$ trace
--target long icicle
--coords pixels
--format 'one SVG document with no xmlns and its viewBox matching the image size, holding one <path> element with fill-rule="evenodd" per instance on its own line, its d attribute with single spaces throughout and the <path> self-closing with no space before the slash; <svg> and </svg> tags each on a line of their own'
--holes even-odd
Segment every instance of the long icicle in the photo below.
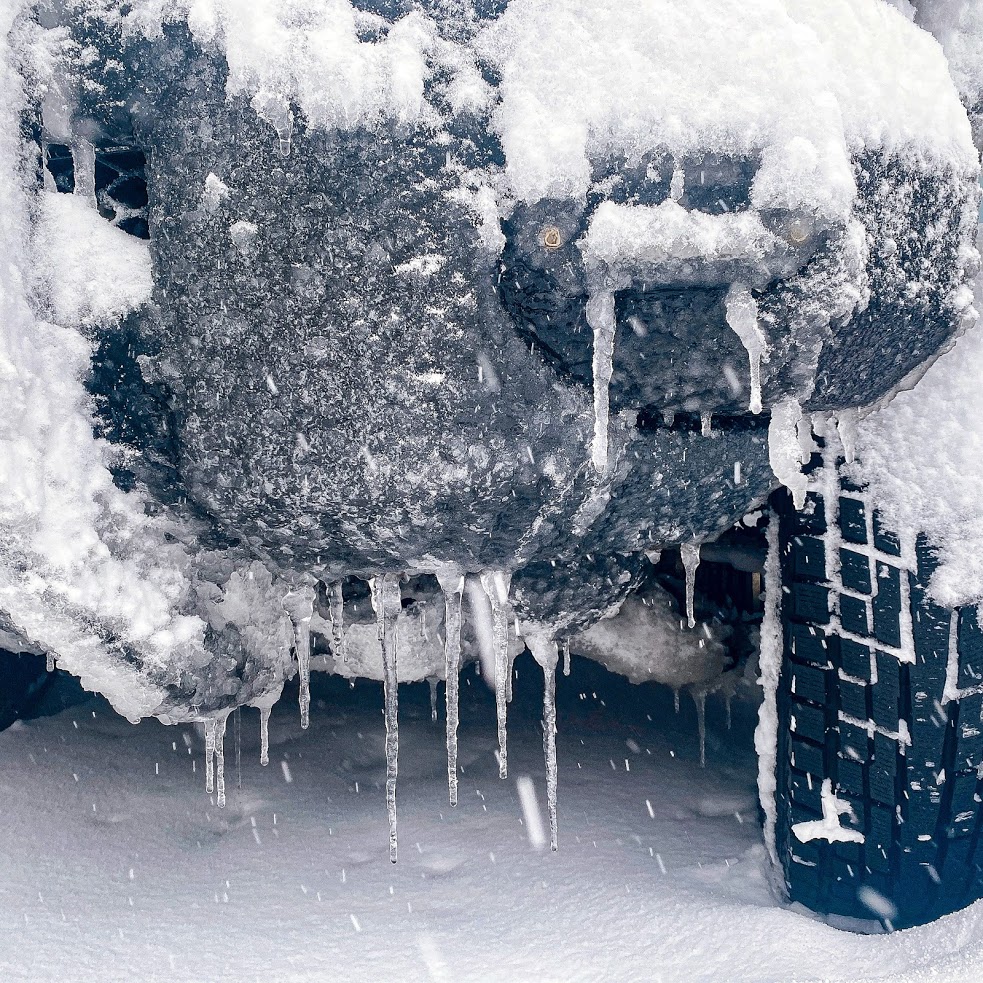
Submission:
<svg viewBox="0 0 983 983">
<path fill-rule="evenodd" d="M 310 688 L 310 617 L 298 621 L 294 624 L 295 644 L 299 676 L 299 700 L 301 729 L 309 728 Z"/>
<path fill-rule="evenodd" d="M 234 730 L 235 752 L 236 774 L 236 781 L 237 789 L 241 791 L 242 787 L 241 754 L 241 707 L 236 706 L 234 713 Z"/>
<path fill-rule="evenodd" d="M 342 581 L 334 581 L 330 586 L 329 612 L 332 628 L 332 654 L 343 663 L 347 663 L 347 647 L 344 626 L 344 599 Z"/>
<path fill-rule="evenodd" d="M 554 638 L 544 632 L 535 631 L 526 633 L 524 637 L 528 648 L 544 672 L 543 721 L 543 742 L 547 776 L 547 798 L 550 829 L 550 849 L 555 852 L 558 847 L 557 822 L 557 783 L 555 683 L 558 660 L 558 647 Z"/>
<path fill-rule="evenodd" d="M 386 794 L 389 823 L 390 859 L 392 863 L 397 863 L 397 833 L 396 792 L 398 757 L 398 704 L 397 681 L 397 621 L 401 608 L 401 595 L 398 574 L 386 574 L 372 580 L 372 602 L 376 613 L 382 649 L 386 735 L 385 743 L 387 766 Z"/>
<path fill-rule="evenodd" d="M 563 663 L 563 675 L 569 677 L 571 673 L 570 650 L 570 640 L 568 636 L 562 643 Z"/>
<path fill-rule="evenodd" d="M 227 714 L 223 714 L 216 722 L 214 743 L 215 749 L 216 773 L 215 781 L 216 785 L 216 803 L 219 808 L 224 808 L 226 804 L 225 779 L 224 742 L 227 722 Z"/>
<path fill-rule="evenodd" d="M 492 608 L 493 622 L 493 638 L 495 657 L 495 682 L 499 751 L 499 779 L 506 779 L 508 774 L 507 761 L 507 714 L 508 676 L 510 671 L 509 650 L 509 626 L 511 618 L 511 608 L 508 598 L 511 574 L 501 571 L 486 571 L 481 574 L 481 582 Z"/>
<path fill-rule="evenodd" d="M 459 684 L 462 617 L 462 601 L 465 584 L 464 575 L 456 570 L 452 572 L 440 571 L 436 575 L 444 596 L 445 612 L 445 636 L 444 645 L 446 688 L 445 692 L 446 706 L 446 731 L 448 787 L 450 806 L 456 806 L 458 801 L 457 755 L 458 751 L 459 701 Z"/>
<path fill-rule="evenodd" d="M 702 690 L 698 691 L 691 691 L 697 714 L 700 758 L 700 766 L 705 768 L 706 762 L 706 723 L 705 714 L 706 692 Z"/>
<path fill-rule="evenodd" d="M 616 326 L 614 293 L 608 289 L 591 296 L 586 305 L 587 320 L 593 332 L 593 376 L 594 432 L 591 457 L 595 470 L 603 475 L 608 469 L 609 388 L 612 376 Z"/>
<path fill-rule="evenodd" d="M 216 723 L 215 719 L 211 718 L 205 722 L 205 787 L 206 793 L 211 794 L 214 790 L 214 766 L 216 731 Z"/>
<path fill-rule="evenodd" d="M 695 596 L 695 580 L 697 571 L 700 564 L 700 543 L 685 543 L 680 546 L 680 552 L 685 574 L 686 606 L 687 623 L 690 628 L 694 628 L 696 623 L 694 614 Z"/>
<path fill-rule="evenodd" d="M 267 706 L 260 706 L 261 722 L 261 741 L 260 764 L 266 767 L 269 763 L 269 721 L 271 713 L 271 707 Z"/>
</svg>

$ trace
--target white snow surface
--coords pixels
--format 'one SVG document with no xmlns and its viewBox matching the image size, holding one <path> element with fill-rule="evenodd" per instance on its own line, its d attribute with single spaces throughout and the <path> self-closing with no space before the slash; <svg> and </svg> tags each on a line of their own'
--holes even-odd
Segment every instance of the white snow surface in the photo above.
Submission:
<svg viewBox="0 0 983 983">
<path fill-rule="evenodd" d="M 203 791 L 203 741 L 193 727 L 167 728 L 150 719 L 133 728 L 96 703 L 0 732 L 0 840 L 2 848 L 0 977 L 7 983 L 150 983 L 321 983 L 326 980 L 420 983 L 547 981 L 554 983 L 788 983 L 792 981 L 977 983 L 983 971 L 983 904 L 912 931 L 870 937 L 844 932 L 776 903 L 768 888 L 761 832 L 756 819 L 750 706 L 736 704 L 734 732 L 723 730 L 723 707 L 711 699 L 708 715 L 708 768 L 699 769 L 695 712 L 686 704 L 677 719 L 666 691 L 649 707 L 652 721 L 605 706 L 575 676 L 558 680 L 584 715 L 562 715 L 558 734 L 560 851 L 539 850 L 526 827 L 517 780 L 498 780 L 493 709 L 487 697 L 482 715 L 465 699 L 462 713 L 460 806 L 447 807 L 442 726 L 431 724 L 425 694 L 401 695 L 400 862 L 393 867 L 386 856 L 382 703 L 313 705 L 310 731 L 301 733 L 294 706 L 278 705 L 270 723 L 270 766 L 259 767 L 259 713 L 242 713 L 242 790 L 237 789 L 232 718 L 225 739 L 227 806 L 221 811 Z M 545 800 L 540 728 L 516 727 L 510 747 L 514 776 L 531 780 L 540 804 Z"/>
<path fill-rule="evenodd" d="M 674 599 L 660 588 L 652 588 L 644 593 L 635 593 L 622 602 L 616 610 L 584 632 L 570 638 L 570 648 L 573 653 L 591 658 L 634 683 L 656 681 L 678 690 L 684 687 L 711 689 L 718 684 L 727 660 L 725 649 L 718 636 L 720 628 L 702 624 L 687 631 L 684 617 L 678 612 Z"/>
<path fill-rule="evenodd" d="M 901 11 L 879 0 L 693 0 L 683 5 L 670 0 L 516 0 L 473 38 L 447 41 L 423 12 L 414 9 L 392 23 L 354 9 L 349 0 L 136 0 L 126 18 L 130 29 L 154 36 L 168 20 L 185 19 L 199 43 L 221 45 L 229 63 L 228 93 L 246 95 L 278 134 L 282 153 L 289 153 L 293 100 L 314 126 L 348 128 L 398 123 L 440 125 L 440 110 L 428 99 L 427 84 L 435 81 L 452 113 L 489 113 L 504 143 L 508 191 L 523 200 L 586 195 L 591 183 L 591 159 L 616 154 L 634 157 L 661 150 L 678 157 L 713 152 L 761 157 L 752 197 L 756 208 L 793 208 L 841 219 L 847 217 L 855 191 L 848 154 L 864 147 L 913 152 L 964 171 L 977 167 L 968 123 L 938 44 Z M 484 82 L 477 66 L 480 59 L 492 64 L 503 78 L 497 93 Z"/>
<path fill-rule="evenodd" d="M 98 212 L 92 201 L 83 196 L 44 191 L 40 198 L 40 216 L 35 232 L 36 270 L 39 276 L 38 288 L 46 295 L 53 320 L 66 325 L 108 325 L 141 306 L 150 299 L 153 283 L 148 243 L 111 226 Z"/>
<path fill-rule="evenodd" d="M 98 631 L 100 620 L 122 626 L 122 637 L 140 650 L 150 666 L 162 664 L 173 650 L 199 644 L 204 626 L 198 618 L 178 614 L 175 609 L 187 590 L 182 548 L 165 544 L 162 525 L 147 521 L 140 496 L 126 496 L 114 486 L 107 465 L 107 448 L 93 438 L 87 396 L 80 381 L 89 369 L 90 346 L 72 324 L 61 325 L 38 317 L 31 306 L 31 230 L 17 114 L 23 99 L 20 80 L 14 72 L 8 31 L 20 5 L 9 2 L 0 5 L 0 204 L 0 460 L 0 606 L 30 639 L 54 654 L 89 687 L 107 693 L 121 712 L 136 718 L 160 704 L 160 690 L 133 670 L 115 669 Z M 83 201 L 54 205 L 43 195 L 42 206 L 57 222 L 67 217 L 68 233 L 89 227 L 76 213 Z M 94 296 L 87 286 L 80 295 L 61 297 L 54 306 L 79 314 Z M 107 288 L 105 300 L 121 314 L 123 299 L 119 289 Z M 75 245 L 61 244 L 70 262 L 80 262 Z M 75 269 L 72 278 L 79 284 L 96 271 Z M 117 234 L 107 228 L 107 237 L 91 236 L 98 249 Z M 99 294 L 105 282 L 98 273 Z"/>
<path fill-rule="evenodd" d="M 942 564 L 931 581 L 931 592 L 941 604 L 952 607 L 983 602 L 983 513 L 980 496 L 983 477 L 983 326 L 978 321 L 962 335 L 948 352 L 940 356 L 913 389 L 901 392 L 885 407 L 858 421 L 855 440 L 858 476 L 869 484 L 871 496 L 893 527 L 910 542 L 922 531 L 938 549 Z M 983 311 L 983 280 L 977 279 L 975 307 Z"/>
<path fill-rule="evenodd" d="M 983 100 L 983 6 L 976 0 L 919 0 L 917 22 L 936 36 L 940 42 L 948 59 L 952 76 L 967 103 L 974 104 Z"/>
<path fill-rule="evenodd" d="M 761 158 L 751 197 L 755 206 L 801 209 L 840 219 L 847 215 L 855 192 L 848 153 L 866 147 L 899 150 L 912 146 L 927 158 L 945 161 L 964 171 L 978 166 L 968 125 L 938 44 L 894 8 L 878 0 L 747 0 L 711 0 L 682 4 L 667 0 L 515 0 L 480 39 L 480 51 L 502 72 L 501 99 L 492 116 L 506 150 L 506 172 L 516 196 L 524 200 L 585 195 L 590 185 L 592 157 L 623 153 L 630 158 L 661 148 L 679 157 L 713 151 Z"/>
</svg>

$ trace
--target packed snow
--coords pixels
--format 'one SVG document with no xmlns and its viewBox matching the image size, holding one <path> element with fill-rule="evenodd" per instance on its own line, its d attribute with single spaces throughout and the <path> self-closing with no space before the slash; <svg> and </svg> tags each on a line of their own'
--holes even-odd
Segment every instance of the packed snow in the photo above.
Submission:
<svg viewBox="0 0 983 983">
<path fill-rule="evenodd" d="M 980 507 L 983 453 L 983 393 L 979 382 L 983 373 L 983 327 L 977 322 L 944 354 L 939 357 L 913 389 L 898 393 L 886 407 L 869 414 L 856 424 L 855 451 L 859 462 L 855 467 L 858 477 L 869 485 L 870 493 L 890 525 L 912 543 L 916 534 L 923 531 L 938 550 L 942 562 L 930 586 L 939 603 L 952 607 L 983 602 L 983 514 Z M 977 281 L 976 307 L 983 311 L 983 286 Z"/>
<path fill-rule="evenodd" d="M 556 680 L 560 722 L 556 748 L 563 772 L 559 851 L 549 851 L 539 709 L 542 673 L 529 658 L 518 664 L 510 781 L 499 781 L 492 692 L 469 671 L 462 682 L 460 805 L 447 807 L 442 727 L 431 722 L 425 685 L 403 690 L 400 864 L 391 866 L 386 855 L 384 722 L 379 684 L 315 683 L 310 731 L 302 732 L 291 699 L 277 706 L 270 723 L 270 767 L 259 766 L 259 713 L 242 711 L 240 790 L 230 720 L 225 743 L 226 809 L 201 793 L 204 744 L 193 726 L 164 727 L 152 719 L 131 727 L 98 701 L 0 733 L 0 830 L 4 875 L 0 885 L 0 976 L 10 983 L 121 983 L 135 979 L 166 983 L 294 981 L 395 979 L 431 983 L 511 980 L 784 983 L 791 980 L 976 983 L 983 965 L 983 908 L 980 904 L 928 926 L 891 935 L 853 935 L 776 902 L 770 890 L 755 800 L 755 759 L 750 742 L 754 705 L 736 703 L 733 731 L 726 731 L 722 702 L 711 698 L 707 710 L 707 769 L 700 770 L 695 712 L 685 703 L 676 718 L 669 691 L 618 684 L 576 659 L 571 677 Z"/>
</svg>

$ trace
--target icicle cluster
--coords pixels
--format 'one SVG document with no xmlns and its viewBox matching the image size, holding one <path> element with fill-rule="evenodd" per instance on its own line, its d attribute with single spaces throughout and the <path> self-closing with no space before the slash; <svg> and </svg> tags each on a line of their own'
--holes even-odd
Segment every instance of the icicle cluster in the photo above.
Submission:
<svg viewBox="0 0 983 983">
<path fill-rule="evenodd" d="M 507 705 L 511 697 L 512 672 L 510 642 L 514 616 L 509 594 L 511 577 L 508 571 L 488 569 L 469 582 L 461 569 L 451 564 L 434 571 L 444 599 L 444 663 L 446 682 L 446 728 L 448 795 L 452 807 L 458 804 L 458 743 L 460 676 L 462 649 L 463 599 L 466 586 L 486 602 L 483 622 L 495 686 L 500 774 L 503 779 L 508 775 L 507 738 Z M 386 775 L 386 794 L 391 862 L 397 861 L 398 689 L 397 662 L 398 641 L 397 629 L 402 607 L 400 575 L 388 573 L 369 581 L 381 655 L 384 696 Z M 527 625 L 522 632 L 525 642 L 544 674 L 543 705 L 543 737 L 551 850 L 557 850 L 556 678 L 561 649 L 553 630 Z M 308 614 L 309 593 L 297 592 L 286 598 L 294 625 L 302 727 L 309 726 L 311 633 L 312 606 Z M 237 769 L 239 732 L 238 708 L 205 719 L 205 791 L 215 795 L 218 807 L 226 806 L 224 739 L 229 712 L 236 712 Z M 272 708 L 282 693 L 282 684 L 251 701 L 260 713 L 260 765 L 269 763 L 269 725 Z M 332 584 L 329 601 L 335 655 L 344 651 L 342 590 L 340 582 Z M 429 676 L 432 713 L 436 721 L 437 676 Z M 564 674 L 570 674 L 570 646 L 568 637 L 562 644 Z"/>
</svg>

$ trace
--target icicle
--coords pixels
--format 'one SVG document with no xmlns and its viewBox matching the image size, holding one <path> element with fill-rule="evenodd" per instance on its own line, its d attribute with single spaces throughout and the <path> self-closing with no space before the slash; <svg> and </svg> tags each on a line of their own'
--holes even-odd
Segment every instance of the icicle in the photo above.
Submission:
<svg viewBox="0 0 983 983">
<path fill-rule="evenodd" d="M 675 713 L 678 715 L 680 711 L 680 693 L 678 688 L 673 688 L 674 700 L 674 705 Z"/>
<path fill-rule="evenodd" d="M 292 132 L 294 117 L 290 104 L 285 98 L 267 90 L 261 90 L 252 100 L 252 105 L 257 114 L 272 126 L 277 133 L 279 154 L 284 158 L 290 155 Z"/>
<path fill-rule="evenodd" d="M 347 648 L 344 627 L 344 602 L 342 581 L 338 580 L 330 585 L 329 614 L 332 627 L 332 654 L 343 663 L 347 663 Z"/>
<path fill-rule="evenodd" d="M 226 804 L 225 781 L 224 740 L 227 722 L 227 713 L 216 720 L 214 744 L 216 768 L 215 783 L 216 803 L 219 808 L 224 808 Z"/>
<path fill-rule="evenodd" d="M 701 413 L 701 436 L 708 437 L 712 436 L 712 413 L 705 411 Z"/>
<path fill-rule="evenodd" d="M 205 723 L 205 736 L 206 744 L 205 753 L 206 757 L 205 764 L 205 785 L 206 793 L 211 794 L 214 790 L 214 762 L 216 738 L 216 721 L 213 719 L 208 719 Z"/>
<path fill-rule="evenodd" d="M 382 649 L 386 735 L 385 743 L 387 767 L 386 794 L 389 823 L 390 859 L 393 864 L 397 861 L 397 837 L 396 792 L 398 756 L 398 723 L 397 658 L 397 622 L 401 609 L 401 595 L 398 574 L 386 574 L 371 581 L 373 607 L 376 613 Z"/>
<path fill-rule="evenodd" d="M 570 655 L 570 642 L 569 638 L 565 638 L 562 643 L 563 665 L 563 675 L 569 677 L 571 672 Z"/>
<path fill-rule="evenodd" d="M 241 707 L 236 706 L 234 713 L 234 731 L 235 751 L 236 767 L 237 789 L 241 790 L 242 786 L 241 759 Z"/>
<path fill-rule="evenodd" d="M 682 169 L 677 166 L 673 171 L 670 183 L 670 197 L 672 201 L 677 202 L 682 198 L 685 190 L 685 175 Z"/>
<path fill-rule="evenodd" d="M 690 628 L 695 627 L 695 581 L 698 568 L 700 564 L 700 543 L 680 544 L 681 558 L 685 573 L 686 609 L 687 623 Z"/>
<path fill-rule="evenodd" d="M 706 699 L 706 695 L 705 691 L 690 691 L 696 708 L 698 727 L 700 754 L 700 766 L 705 768 L 706 760 L 705 748 L 706 740 L 705 703 Z"/>
<path fill-rule="evenodd" d="M 768 434 L 769 461 L 774 475 L 792 494 L 795 507 L 798 511 L 804 507 L 809 480 L 801 469 L 801 446 L 799 438 L 799 425 L 802 419 L 801 407 L 795 399 L 789 398 L 773 406 Z"/>
<path fill-rule="evenodd" d="M 608 289 L 591 296 L 586 305 L 587 320 L 593 331 L 593 383 L 594 405 L 594 433 L 591 457 L 595 470 L 603 474 L 608 468 L 609 385 L 612 375 L 616 325 L 614 293 Z"/>
<path fill-rule="evenodd" d="M 729 732 L 732 727 L 732 697 L 730 693 L 725 694 L 726 724 L 726 728 Z"/>
<path fill-rule="evenodd" d="M 426 679 L 429 685 L 431 714 L 432 723 L 437 723 L 438 719 L 437 699 L 438 687 L 438 678 L 431 676 Z"/>
<path fill-rule="evenodd" d="M 300 689 L 299 694 L 300 720 L 301 728 L 306 730 L 309 726 L 310 689 L 310 616 L 294 623 L 295 641 L 295 648 L 297 657 Z"/>
<path fill-rule="evenodd" d="M 267 706 L 260 706 L 260 712 L 261 716 L 260 720 L 261 724 L 261 744 L 260 765 L 267 766 L 269 762 L 269 721 L 271 713 L 271 708 Z"/>
<path fill-rule="evenodd" d="M 443 593 L 445 608 L 445 639 L 444 643 L 445 677 L 447 766 L 449 799 L 451 806 L 456 806 L 458 797 L 457 760 L 457 736 L 459 717 L 459 681 L 462 614 L 462 599 L 466 580 L 459 570 L 437 572 L 437 578 Z"/>
<path fill-rule="evenodd" d="M 49 673 L 53 673 L 56 667 L 55 658 L 54 654 L 49 651 L 46 655 L 46 671 Z"/>
<path fill-rule="evenodd" d="M 552 636 L 544 632 L 533 631 L 524 634 L 526 644 L 533 656 L 543 669 L 544 675 L 543 722 L 544 736 L 544 752 L 547 774 L 547 795 L 550 830 L 550 843 L 552 852 L 557 850 L 557 776 L 555 682 L 558 657 L 557 643 Z"/>
<path fill-rule="evenodd" d="M 836 415 L 836 427 L 843 448 L 846 464 L 852 464 L 855 460 L 855 450 L 858 414 L 856 409 L 846 409 Z"/>
<path fill-rule="evenodd" d="M 72 152 L 75 184 L 74 195 L 87 198 L 95 207 L 96 201 L 95 178 L 95 149 L 91 142 L 81 137 L 72 142 Z"/>
<path fill-rule="evenodd" d="M 729 289 L 725 299 L 726 316 L 729 327 L 735 332 L 748 353 L 750 373 L 750 390 L 749 409 L 754 415 L 762 411 L 760 365 L 762 360 L 768 361 L 768 346 L 766 337 L 759 325 L 757 304 L 748 286 L 743 283 L 733 283 Z"/>
<path fill-rule="evenodd" d="M 511 617 L 511 608 L 508 598 L 511 574 L 501 571 L 486 571 L 481 574 L 481 583 L 491 605 L 493 620 L 493 639 L 495 658 L 495 680 L 499 749 L 499 772 L 501 780 L 507 778 L 507 712 L 508 678 L 511 671 L 509 656 L 509 628 Z"/>
</svg>

